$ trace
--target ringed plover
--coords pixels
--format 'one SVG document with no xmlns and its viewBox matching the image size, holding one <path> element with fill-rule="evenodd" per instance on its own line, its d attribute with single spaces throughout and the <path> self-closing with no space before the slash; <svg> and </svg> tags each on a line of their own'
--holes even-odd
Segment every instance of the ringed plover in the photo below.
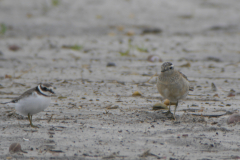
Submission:
<svg viewBox="0 0 240 160">
<path fill-rule="evenodd" d="M 16 111 L 22 115 L 27 116 L 29 116 L 28 117 L 31 127 L 37 127 L 32 124 L 32 115 L 38 113 L 42 111 L 49 106 L 49 105 L 51 101 L 51 95 L 54 94 L 52 85 L 47 83 L 40 83 L 39 85 L 33 88 L 28 90 L 18 97 L 9 102 L 3 103 L 1 104 L 9 104 L 9 106 L 15 107 Z"/>
</svg>

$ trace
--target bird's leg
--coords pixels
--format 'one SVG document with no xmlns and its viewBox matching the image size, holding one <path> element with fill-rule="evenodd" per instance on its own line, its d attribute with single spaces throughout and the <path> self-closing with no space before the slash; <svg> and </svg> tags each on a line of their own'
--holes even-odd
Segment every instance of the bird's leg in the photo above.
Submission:
<svg viewBox="0 0 240 160">
<path fill-rule="evenodd" d="M 29 112 L 28 115 L 28 119 L 30 123 L 31 126 L 31 120 Z"/>
<path fill-rule="evenodd" d="M 28 112 L 28 117 L 30 124 L 30 126 L 34 128 L 38 128 L 38 127 L 33 125 L 32 122 L 32 114 L 31 116 Z"/>
<path fill-rule="evenodd" d="M 170 114 L 171 112 L 170 108 L 171 104 L 170 100 L 169 103 L 169 109 L 166 113 L 166 115 Z"/>
<path fill-rule="evenodd" d="M 30 115 L 31 119 L 31 124 L 32 122 L 32 115 Z"/>
<path fill-rule="evenodd" d="M 178 105 L 178 101 L 177 101 L 175 106 L 174 113 L 173 115 L 175 120 L 176 120 L 175 115 L 176 110 Z"/>
</svg>

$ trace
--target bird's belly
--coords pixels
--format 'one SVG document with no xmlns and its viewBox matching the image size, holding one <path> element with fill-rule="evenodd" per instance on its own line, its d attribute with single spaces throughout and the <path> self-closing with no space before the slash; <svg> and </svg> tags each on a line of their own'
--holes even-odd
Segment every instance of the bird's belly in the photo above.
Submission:
<svg viewBox="0 0 240 160">
<path fill-rule="evenodd" d="M 51 98 L 50 97 L 38 96 L 33 96 L 29 97 L 25 99 L 19 100 L 15 106 L 15 108 L 17 111 L 19 113 L 26 116 L 29 114 L 32 115 L 42 111 L 49 106 L 50 102 L 51 102 Z"/>
<path fill-rule="evenodd" d="M 164 98 L 168 99 L 172 102 L 176 102 L 180 100 L 180 99 L 184 99 L 188 94 L 188 87 L 179 86 L 179 85 L 172 84 L 170 85 L 160 85 L 159 84 L 158 89 L 160 93 Z"/>
</svg>

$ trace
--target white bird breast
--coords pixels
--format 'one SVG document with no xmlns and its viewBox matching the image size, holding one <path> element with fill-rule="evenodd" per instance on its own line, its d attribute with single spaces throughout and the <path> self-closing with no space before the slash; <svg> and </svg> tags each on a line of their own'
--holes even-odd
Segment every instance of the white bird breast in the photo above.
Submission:
<svg viewBox="0 0 240 160">
<path fill-rule="evenodd" d="M 27 116 L 28 114 L 32 115 L 42 111 L 49 106 L 50 102 L 51 102 L 51 98 L 49 97 L 47 97 L 40 95 L 39 96 L 36 92 L 32 92 L 34 93 L 30 96 L 26 98 L 21 99 L 16 103 L 15 104 L 15 109 L 21 114 Z"/>
</svg>

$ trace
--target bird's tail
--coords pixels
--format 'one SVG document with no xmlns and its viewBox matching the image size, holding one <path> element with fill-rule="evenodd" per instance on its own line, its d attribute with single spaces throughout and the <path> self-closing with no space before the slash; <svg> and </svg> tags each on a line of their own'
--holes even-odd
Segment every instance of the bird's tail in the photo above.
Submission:
<svg viewBox="0 0 240 160">
<path fill-rule="evenodd" d="M 13 102 L 3 102 L 5 103 L 0 103 L 1 104 L 6 104 L 11 103 Z"/>
<path fill-rule="evenodd" d="M 8 102 L 0 103 L 0 108 L 3 107 L 7 106 L 8 107 L 15 107 L 14 103 L 12 101 Z M 1 105 L 2 104 L 4 105 Z"/>
</svg>

